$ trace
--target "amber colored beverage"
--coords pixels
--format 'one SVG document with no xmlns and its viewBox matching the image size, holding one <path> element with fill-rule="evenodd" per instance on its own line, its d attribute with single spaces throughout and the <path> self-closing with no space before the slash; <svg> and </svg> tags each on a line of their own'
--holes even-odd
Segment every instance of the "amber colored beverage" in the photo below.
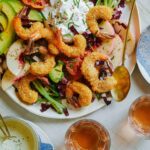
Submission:
<svg viewBox="0 0 150 150">
<path fill-rule="evenodd" d="M 146 95 L 148 96 L 143 96 L 137 99 L 131 106 L 129 113 L 129 122 L 136 132 L 137 132 L 145 136 L 150 136 L 150 95 Z"/>
<path fill-rule="evenodd" d="M 102 125 L 95 121 L 91 120 L 82 120 L 72 125 L 69 129 L 66 134 L 65 141 L 66 149 L 69 150 L 109 150 L 110 148 L 110 139 L 109 135 L 107 131 Z"/>
</svg>

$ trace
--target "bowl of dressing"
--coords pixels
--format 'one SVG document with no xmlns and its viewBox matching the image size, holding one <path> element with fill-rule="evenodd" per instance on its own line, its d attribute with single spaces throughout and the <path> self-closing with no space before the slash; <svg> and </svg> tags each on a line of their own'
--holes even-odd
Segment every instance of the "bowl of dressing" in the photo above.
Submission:
<svg viewBox="0 0 150 150">
<path fill-rule="evenodd" d="M 4 120 L 6 124 L 11 136 L 10 138 L 6 138 L 6 137 L 0 130 L 0 150 L 40 150 L 40 138 L 32 127 L 32 126 L 27 123 L 27 122 L 22 119 L 13 117 L 4 117 Z M 0 123 L 0 128 L 1 126 L 4 130 L 5 129 L 3 124 L 1 120 Z"/>
</svg>

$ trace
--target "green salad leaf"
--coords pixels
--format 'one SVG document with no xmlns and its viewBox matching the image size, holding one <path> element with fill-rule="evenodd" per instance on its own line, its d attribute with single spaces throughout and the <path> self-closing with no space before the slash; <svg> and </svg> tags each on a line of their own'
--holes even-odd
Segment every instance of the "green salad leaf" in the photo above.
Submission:
<svg viewBox="0 0 150 150">
<path fill-rule="evenodd" d="M 32 83 L 37 91 L 44 97 L 45 100 L 46 98 L 47 102 L 49 102 L 58 113 L 61 114 L 67 109 L 66 106 L 65 106 L 59 102 L 55 100 L 55 99 L 50 96 L 49 92 L 47 92 L 40 82 L 37 80 L 35 81 L 32 82 Z"/>
<path fill-rule="evenodd" d="M 113 8 L 113 9 L 117 7 L 121 0 L 97 0 L 96 5 L 103 5 Z"/>
</svg>

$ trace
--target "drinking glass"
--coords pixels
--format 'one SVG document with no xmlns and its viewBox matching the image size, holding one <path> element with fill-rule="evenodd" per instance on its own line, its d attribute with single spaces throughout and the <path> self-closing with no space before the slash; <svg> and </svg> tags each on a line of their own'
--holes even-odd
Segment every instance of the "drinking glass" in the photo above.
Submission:
<svg viewBox="0 0 150 150">
<path fill-rule="evenodd" d="M 129 110 L 129 112 L 128 121 L 131 127 L 138 135 L 143 136 L 147 138 L 149 138 L 150 136 L 150 95 L 144 95 L 146 96 L 142 96 L 136 99 L 131 106 Z"/>
<path fill-rule="evenodd" d="M 81 120 L 73 124 L 68 130 L 65 137 L 65 145 L 67 150 L 100 150 L 109 150 L 110 148 L 110 137 L 108 132 L 105 128 L 104 126 L 97 122 L 93 120 L 89 120 L 85 119 L 86 120 Z"/>
</svg>

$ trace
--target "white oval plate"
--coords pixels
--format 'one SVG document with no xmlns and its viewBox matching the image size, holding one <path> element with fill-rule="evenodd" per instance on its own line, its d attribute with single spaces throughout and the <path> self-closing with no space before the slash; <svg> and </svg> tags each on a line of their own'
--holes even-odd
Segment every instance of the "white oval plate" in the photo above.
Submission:
<svg viewBox="0 0 150 150">
<path fill-rule="evenodd" d="M 48 110 L 45 112 L 41 112 L 40 110 L 41 108 L 39 104 L 30 105 L 30 106 L 23 103 L 18 99 L 15 93 L 15 89 L 12 87 L 5 91 L 12 99 L 15 102 L 22 107 L 28 111 L 32 113 L 43 117 L 59 119 L 69 119 L 81 117 L 85 115 L 89 114 L 101 108 L 106 105 L 103 101 L 101 101 L 95 100 L 90 106 L 80 109 L 68 109 L 69 113 L 69 115 L 67 118 L 63 113 L 62 115 L 58 114 L 52 110 Z M 137 7 L 135 7 L 133 14 L 131 25 L 131 31 L 136 42 L 136 44 L 138 40 L 140 35 L 140 27 L 138 11 Z M 130 74 L 133 72 L 136 63 L 135 50 L 126 60 L 126 65 L 129 70 Z M 130 11 L 130 5 L 123 10 L 123 14 L 121 18 L 121 20 L 125 23 L 127 23 Z"/>
</svg>

